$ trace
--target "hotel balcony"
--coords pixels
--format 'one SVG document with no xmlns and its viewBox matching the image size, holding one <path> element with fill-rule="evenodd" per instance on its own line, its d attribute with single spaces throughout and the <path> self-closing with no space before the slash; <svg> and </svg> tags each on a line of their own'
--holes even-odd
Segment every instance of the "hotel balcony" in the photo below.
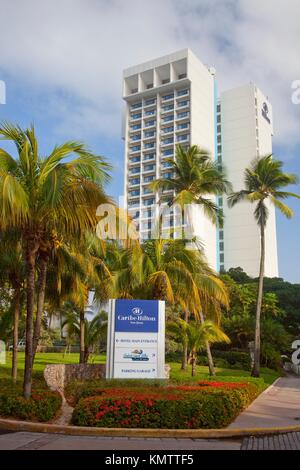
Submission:
<svg viewBox="0 0 300 470">
<path fill-rule="evenodd" d="M 181 122 L 187 120 L 191 119 L 190 118 L 190 114 L 189 111 L 185 111 L 187 112 L 177 112 L 176 118 L 176 122 Z"/>
<path fill-rule="evenodd" d="M 174 113 L 174 105 L 170 106 L 172 105 L 161 108 L 161 115 L 163 116 L 170 113 Z"/>
</svg>

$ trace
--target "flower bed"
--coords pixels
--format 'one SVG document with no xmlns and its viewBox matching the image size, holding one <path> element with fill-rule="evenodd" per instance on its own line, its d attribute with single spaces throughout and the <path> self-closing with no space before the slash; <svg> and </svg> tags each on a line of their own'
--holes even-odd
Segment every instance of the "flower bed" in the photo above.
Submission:
<svg viewBox="0 0 300 470">
<path fill-rule="evenodd" d="M 221 428 L 226 426 L 247 406 L 253 401 L 259 393 L 259 389 L 256 385 L 249 383 L 235 383 L 202 381 L 195 385 L 187 385 L 163 387 L 123 388 L 109 388 L 97 389 L 96 394 L 79 400 L 74 410 L 72 419 L 73 424 L 83 426 L 137 428 L 168 428 L 172 429 Z"/>
<path fill-rule="evenodd" d="M 30 399 L 26 400 L 18 393 L 0 393 L 0 417 L 10 417 L 23 420 L 46 422 L 55 417 L 61 407 L 62 399 L 58 392 L 49 391 L 43 389 L 43 390 L 34 390 Z"/>
</svg>

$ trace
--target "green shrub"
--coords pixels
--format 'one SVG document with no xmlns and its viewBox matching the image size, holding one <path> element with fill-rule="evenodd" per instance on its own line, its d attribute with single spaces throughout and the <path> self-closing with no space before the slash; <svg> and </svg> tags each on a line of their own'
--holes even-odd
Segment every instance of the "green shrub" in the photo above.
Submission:
<svg viewBox="0 0 300 470">
<path fill-rule="evenodd" d="M 73 424 L 81 426 L 112 427 L 143 428 L 171 428 L 175 429 L 194 428 L 221 428 L 226 426 L 259 394 L 259 388 L 252 383 L 234 383 L 202 382 L 194 386 L 189 385 L 162 387 L 125 388 L 115 389 L 103 388 L 97 390 L 98 395 L 81 398 L 75 407 L 72 418 Z"/>
<path fill-rule="evenodd" d="M 244 351 L 220 350 L 212 350 L 213 358 L 215 366 L 221 368 L 248 370 L 247 371 L 251 369 L 251 363 L 250 354 Z M 177 353 L 170 353 L 166 355 L 166 360 L 172 362 L 181 362 L 182 358 L 182 353 L 175 352 Z M 203 354 L 199 354 L 197 357 L 197 362 L 199 365 L 208 366 L 207 356 Z"/>
<path fill-rule="evenodd" d="M 61 406 L 61 396 L 56 392 L 41 390 L 37 390 L 32 393 L 31 399 L 27 400 L 17 393 L 5 394 L 4 393 L 0 394 L 0 416 L 5 417 L 12 417 L 18 419 L 45 422 L 51 420 L 58 412 Z"/>
</svg>

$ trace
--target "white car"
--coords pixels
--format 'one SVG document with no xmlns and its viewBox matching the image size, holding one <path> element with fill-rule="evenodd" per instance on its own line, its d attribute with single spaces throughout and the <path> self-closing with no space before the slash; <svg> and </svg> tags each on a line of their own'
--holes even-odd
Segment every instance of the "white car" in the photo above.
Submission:
<svg viewBox="0 0 300 470">
<path fill-rule="evenodd" d="M 25 348 L 26 344 L 25 340 L 20 340 L 18 341 L 17 350 L 20 351 L 25 351 Z M 9 347 L 9 351 L 12 351 L 13 349 L 13 345 L 10 345 Z"/>
</svg>

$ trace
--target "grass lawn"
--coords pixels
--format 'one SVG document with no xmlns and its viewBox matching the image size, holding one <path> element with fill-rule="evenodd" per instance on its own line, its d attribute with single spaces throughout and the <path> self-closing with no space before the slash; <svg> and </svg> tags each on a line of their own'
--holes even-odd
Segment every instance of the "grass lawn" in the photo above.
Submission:
<svg viewBox="0 0 300 470">
<path fill-rule="evenodd" d="M 181 370 L 181 363 L 170 363 L 171 369 L 170 378 L 177 381 L 188 381 L 195 382 L 199 380 L 204 380 L 209 378 L 209 372 L 207 366 L 197 366 L 197 375 L 194 377 L 191 376 L 191 367 L 190 365 L 187 371 Z M 235 382 L 249 381 L 257 381 L 257 379 L 251 377 L 249 371 L 221 368 L 216 368 L 216 380 L 220 381 Z M 261 368 L 261 377 L 265 383 L 265 387 L 267 387 L 273 383 L 280 375 L 279 373 L 273 370 L 266 368 Z"/>
<path fill-rule="evenodd" d="M 45 383 L 43 377 L 43 372 L 44 368 L 47 364 L 70 363 L 78 363 L 80 354 L 76 353 L 65 354 L 65 356 L 61 353 L 37 353 L 34 365 L 34 385 L 37 387 L 45 387 Z M 169 363 L 171 370 L 170 378 L 175 381 L 192 382 L 209 378 L 208 367 L 204 366 L 197 366 L 197 375 L 191 378 L 191 370 L 190 365 L 187 371 L 181 371 L 181 363 Z M 216 368 L 217 380 L 222 381 L 226 381 L 237 382 L 247 380 L 253 381 L 258 380 L 250 378 L 250 373 L 247 371 L 230 369 Z M 0 389 L 5 388 L 11 388 L 12 385 L 10 377 L 11 359 L 11 353 L 7 353 L 7 361 L 5 365 L 0 365 Z M 266 387 L 273 383 L 280 374 L 270 369 L 262 368 L 261 372 L 261 376 L 264 380 Z M 21 388 L 24 368 L 24 353 L 20 352 L 18 355 L 19 374 L 18 372 L 18 388 Z M 105 355 L 103 354 L 97 356 L 93 356 L 90 362 L 95 363 L 105 363 Z"/>
</svg>

